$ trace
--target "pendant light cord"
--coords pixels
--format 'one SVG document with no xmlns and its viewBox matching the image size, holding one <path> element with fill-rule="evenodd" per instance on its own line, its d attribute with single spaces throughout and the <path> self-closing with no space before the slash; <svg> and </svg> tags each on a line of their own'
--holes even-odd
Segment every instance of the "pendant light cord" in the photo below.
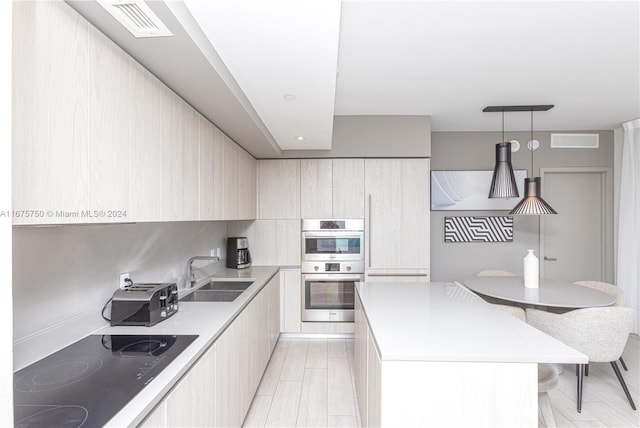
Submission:
<svg viewBox="0 0 640 428">
<path fill-rule="evenodd" d="M 504 110 L 502 110 L 502 140 L 503 144 L 505 142 L 505 138 L 504 123 Z"/>
<path fill-rule="evenodd" d="M 531 177 L 535 176 L 534 175 L 533 158 L 535 147 L 533 135 L 533 109 L 531 111 Z"/>
</svg>

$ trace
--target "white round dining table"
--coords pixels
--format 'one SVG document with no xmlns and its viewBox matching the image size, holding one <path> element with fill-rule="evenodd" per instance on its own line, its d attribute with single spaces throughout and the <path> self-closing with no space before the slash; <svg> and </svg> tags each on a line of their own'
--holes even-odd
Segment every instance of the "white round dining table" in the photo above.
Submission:
<svg viewBox="0 0 640 428">
<path fill-rule="evenodd" d="M 543 279 L 539 279 L 539 288 L 524 288 L 524 277 L 510 276 L 497 276 L 493 277 L 475 277 L 463 280 L 463 284 L 472 291 L 483 295 L 507 301 L 520 303 L 525 305 L 572 309 L 610 306 L 615 302 L 615 298 L 605 293 L 586 287 L 567 282 Z"/>
</svg>

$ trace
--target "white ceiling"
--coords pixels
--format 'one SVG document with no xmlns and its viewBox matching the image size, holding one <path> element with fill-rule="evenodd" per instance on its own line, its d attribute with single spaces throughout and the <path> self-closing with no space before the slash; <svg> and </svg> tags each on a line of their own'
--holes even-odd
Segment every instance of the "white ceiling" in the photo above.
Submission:
<svg viewBox="0 0 640 428">
<path fill-rule="evenodd" d="M 228 1 L 184 0 L 188 8 L 282 149 L 331 149 L 340 23 L 340 0 L 240 0 Z M 296 100 L 286 100 L 285 96 L 294 97 Z"/>
<path fill-rule="evenodd" d="M 340 72 L 337 88 L 335 115 L 369 114 L 431 115 L 433 131 L 471 131 L 500 129 L 500 119 L 497 114 L 481 113 L 482 108 L 488 105 L 556 104 L 550 112 L 536 114 L 536 128 L 551 130 L 579 130 L 612 129 L 640 114 L 640 34 L 638 2 L 559 2 L 555 1 L 517 2 L 400 2 L 343 1 L 339 64 Z M 529 129 L 529 113 L 519 113 L 504 119 L 510 129 Z"/>
<path fill-rule="evenodd" d="M 174 32 L 180 40 L 136 40 L 120 31 L 102 11 L 92 9 L 91 2 L 66 0 L 71 5 L 256 157 L 278 157 L 279 149 L 330 149 L 334 115 L 430 115 L 433 131 L 500 131 L 500 115 L 481 112 L 488 105 L 556 104 L 553 110 L 535 114 L 535 130 L 600 130 L 617 128 L 623 122 L 640 116 L 640 1 L 490 1 L 254 0 L 198 0 L 147 2 Z M 506 130 L 529 130 L 529 113 L 507 113 L 505 120 Z M 227 91 L 212 86 L 212 81 L 225 83 Z M 286 94 L 295 95 L 296 101 L 285 101 Z M 225 115 L 227 106 L 232 106 L 234 113 Z"/>
</svg>

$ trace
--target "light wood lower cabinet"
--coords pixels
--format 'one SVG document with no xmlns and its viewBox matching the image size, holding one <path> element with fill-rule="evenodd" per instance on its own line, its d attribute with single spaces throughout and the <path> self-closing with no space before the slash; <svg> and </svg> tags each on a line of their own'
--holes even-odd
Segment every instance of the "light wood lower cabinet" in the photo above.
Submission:
<svg viewBox="0 0 640 428">
<path fill-rule="evenodd" d="M 537 363 L 452 361 L 435 361 L 394 358 L 382 361 L 372 330 L 363 311 L 359 296 L 356 296 L 355 310 L 354 361 L 354 377 L 361 419 L 363 427 L 391 427 L 426 426 L 486 427 L 537 426 Z M 476 397 L 486 397 L 490 390 L 489 400 L 477 400 Z"/>
<path fill-rule="evenodd" d="M 186 375 L 172 391 L 166 400 L 166 419 L 168 427 L 183 426 L 199 427 L 212 426 L 215 422 L 215 408 L 210 404 L 216 401 L 215 389 L 216 359 L 216 346 L 214 345 L 204 354 L 198 362 Z"/>
<path fill-rule="evenodd" d="M 280 330 L 283 332 L 301 332 L 301 274 L 299 269 L 281 271 L 280 309 L 281 313 L 281 321 Z"/>
<path fill-rule="evenodd" d="M 354 356 L 355 378 L 355 385 L 358 398 L 359 410 L 363 427 L 379 427 L 381 423 L 381 362 L 373 336 L 370 330 L 361 305 L 359 299 L 356 297 L 355 308 L 355 318 L 354 322 L 355 328 Z"/>
<path fill-rule="evenodd" d="M 178 383 L 165 398 L 145 419 L 139 426 L 144 427 L 175 427 L 179 426 L 202 427 L 215 426 L 215 414 L 216 408 L 210 404 L 215 402 L 215 388 L 216 346 L 212 345 Z"/>
<path fill-rule="evenodd" d="M 147 427 L 176 427 L 180 426 L 199 427 L 239 427 L 243 422 L 278 338 L 279 333 L 280 279 L 277 273 L 177 384 L 145 419 L 140 426 Z"/>
<path fill-rule="evenodd" d="M 268 303 L 269 309 L 268 308 L 269 328 L 269 356 L 272 353 L 277 343 L 281 329 L 280 328 L 281 311 L 280 308 L 280 291 L 281 273 L 278 273 L 275 277 L 270 280 L 268 293 L 269 293 Z"/>
<path fill-rule="evenodd" d="M 362 425 L 364 427 L 368 427 L 367 396 L 367 360 L 368 356 L 367 345 L 368 328 L 360 300 L 356 297 L 354 307 L 354 369 L 355 385 Z"/>
</svg>

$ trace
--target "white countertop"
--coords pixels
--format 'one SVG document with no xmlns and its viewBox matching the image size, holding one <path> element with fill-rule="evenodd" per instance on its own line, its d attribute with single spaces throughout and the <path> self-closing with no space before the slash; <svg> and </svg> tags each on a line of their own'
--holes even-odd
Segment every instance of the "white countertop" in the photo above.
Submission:
<svg viewBox="0 0 640 428">
<path fill-rule="evenodd" d="M 356 288 L 382 360 L 393 361 L 522 362 L 557 363 L 588 363 L 588 357 L 503 311 L 484 301 L 458 284 L 452 283 L 384 283 L 362 282 Z"/>
<path fill-rule="evenodd" d="M 151 382 L 108 422 L 107 426 L 117 427 L 137 425 L 159 403 L 163 397 L 222 333 L 231 322 L 278 271 L 279 267 L 261 266 L 254 266 L 243 270 L 223 269 L 199 281 L 194 289 L 213 279 L 254 280 L 255 282 L 233 302 L 179 302 L 179 311 L 173 316 L 151 327 L 137 326 L 107 326 L 93 334 L 129 334 L 160 335 L 197 334 L 199 337 L 183 351 Z M 179 291 L 181 297 L 189 293 L 191 289 Z"/>
</svg>

